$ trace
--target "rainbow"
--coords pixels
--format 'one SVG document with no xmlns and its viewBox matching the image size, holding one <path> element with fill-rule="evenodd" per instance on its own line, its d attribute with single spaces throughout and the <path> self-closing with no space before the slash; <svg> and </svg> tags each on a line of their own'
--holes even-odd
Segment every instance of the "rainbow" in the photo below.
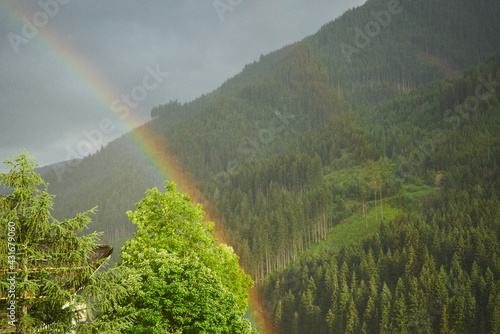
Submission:
<svg viewBox="0 0 500 334">
<path fill-rule="evenodd" d="M 203 195 L 192 178 L 184 172 L 184 169 L 172 153 L 157 140 L 153 134 L 149 132 L 147 126 L 136 127 L 140 122 L 132 113 L 128 113 L 126 117 L 117 117 L 116 108 L 111 107 L 116 103 L 116 97 L 120 94 L 113 86 L 98 70 L 89 59 L 85 58 L 63 40 L 57 32 L 50 28 L 50 21 L 44 27 L 40 27 L 36 35 L 32 38 L 42 43 L 47 51 L 79 81 L 83 84 L 92 95 L 109 114 L 124 130 L 129 131 L 135 144 L 143 154 L 145 159 L 154 167 L 159 176 L 164 179 L 168 178 L 175 180 L 181 190 L 189 194 L 195 203 L 204 203 Z M 254 287 L 249 292 L 250 297 L 249 314 L 262 334 L 270 334 L 274 332 L 271 322 L 263 310 L 262 305 Z M 0 7 L 4 13 L 9 13 L 11 20 L 25 23 L 22 18 L 31 19 L 33 15 L 18 2 L 12 3 L 1 2 Z M 220 242 L 227 243 L 225 234 L 216 223 L 215 235 Z M 207 219 L 217 222 L 217 218 L 207 211 Z"/>
</svg>

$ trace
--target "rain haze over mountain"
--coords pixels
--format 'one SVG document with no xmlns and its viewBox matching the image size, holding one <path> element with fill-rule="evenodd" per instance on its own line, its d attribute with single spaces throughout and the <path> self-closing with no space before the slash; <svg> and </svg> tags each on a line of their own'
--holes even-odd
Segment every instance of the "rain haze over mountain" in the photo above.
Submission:
<svg viewBox="0 0 500 334">
<path fill-rule="evenodd" d="M 44 165 L 64 160 L 71 156 L 70 152 L 98 128 L 103 135 L 102 139 L 95 136 L 92 151 L 136 126 L 147 121 L 152 107 L 175 99 L 186 102 L 211 91 L 259 57 L 316 32 L 321 26 L 337 17 L 350 8 L 361 5 L 364 1 L 339 1 L 323 0 L 307 1 L 211 1 L 144 1 L 140 2 L 59 0 L 26 1 L 8 0 L 0 2 L 0 93 L 2 104 L 0 115 L 0 154 L 4 159 L 9 155 L 18 155 L 21 148 L 25 147 L 40 165 Z M 125 107 L 131 112 L 126 117 L 116 111 Z"/>
</svg>

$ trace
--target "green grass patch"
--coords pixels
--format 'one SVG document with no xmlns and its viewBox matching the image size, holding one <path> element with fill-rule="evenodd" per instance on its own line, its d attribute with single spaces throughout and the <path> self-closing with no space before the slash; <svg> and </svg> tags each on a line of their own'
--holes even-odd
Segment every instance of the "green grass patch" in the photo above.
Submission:
<svg viewBox="0 0 500 334">
<path fill-rule="evenodd" d="M 434 191 L 434 188 L 428 185 L 423 185 L 405 184 L 407 185 L 403 185 L 402 191 L 409 199 L 414 200 L 424 197 L 430 194 Z"/>
<path fill-rule="evenodd" d="M 331 228 L 327 235 L 327 239 L 323 241 L 312 244 L 310 249 L 303 254 L 306 256 L 311 255 L 315 256 L 320 254 L 324 249 L 338 249 L 343 246 L 355 242 L 359 242 L 365 237 L 377 231 L 382 221 L 386 224 L 393 220 L 407 208 L 411 207 L 415 202 L 431 194 L 437 190 L 433 187 L 422 182 L 418 184 L 404 184 L 397 195 L 389 197 L 383 199 L 383 212 L 384 220 L 381 219 L 380 201 L 377 199 L 377 207 L 375 210 L 375 201 L 370 201 L 366 203 L 367 210 L 366 221 L 363 215 L 362 205 L 360 201 L 347 196 L 346 205 L 355 210 L 353 214 L 337 225 Z M 335 184 L 334 188 L 342 189 L 345 194 L 354 193 L 355 187 L 358 181 L 359 173 L 363 172 L 363 168 L 358 166 L 331 172 L 325 177 L 327 184 Z"/>
<path fill-rule="evenodd" d="M 341 223 L 331 228 L 327 235 L 327 240 L 317 243 L 312 244 L 310 249 L 306 253 L 313 255 L 317 255 L 326 249 L 337 249 L 344 245 L 360 241 L 365 237 L 377 231 L 382 220 L 386 224 L 390 221 L 394 220 L 396 216 L 402 213 L 402 210 L 387 204 L 383 204 L 383 212 L 384 220 L 381 219 L 381 212 L 380 205 L 378 205 L 377 212 L 375 211 L 374 202 L 368 202 L 367 205 L 368 209 L 365 221 L 362 211 L 361 205 L 359 202 L 359 210 L 354 214 L 347 218 Z"/>
</svg>

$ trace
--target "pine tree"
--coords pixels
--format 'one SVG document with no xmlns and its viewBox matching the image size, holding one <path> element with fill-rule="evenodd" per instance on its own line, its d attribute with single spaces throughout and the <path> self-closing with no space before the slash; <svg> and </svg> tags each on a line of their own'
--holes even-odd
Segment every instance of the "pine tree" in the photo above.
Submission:
<svg viewBox="0 0 500 334">
<path fill-rule="evenodd" d="M 108 274 L 94 275 L 95 271 L 106 261 L 97 252 L 96 242 L 100 233 L 93 233 L 82 236 L 77 236 L 90 222 L 89 215 L 96 211 L 93 209 L 61 222 L 52 217 L 51 212 L 54 197 L 47 193 L 47 185 L 33 169 L 37 164 L 25 152 L 19 157 L 11 156 L 9 160 L 4 161 L 10 172 L 0 174 L 0 184 L 11 190 L 11 194 L 0 197 L 0 213 L 1 231 L 6 234 L 0 238 L 2 278 L 0 288 L 0 295 L 5 298 L 12 309 L 12 325 L 18 333 L 44 333 L 69 332 L 77 329 L 82 333 L 96 330 L 112 333 L 126 327 L 129 317 L 115 317 L 113 321 L 101 318 L 83 325 L 80 321 L 90 316 L 93 307 L 97 307 L 101 310 L 111 310 L 117 298 L 126 296 L 125 287 L 115 284 Z M 88 304 L 91 300 L 99 302 L 95 304 Z"/>
<path fill-rule="evenodd" d="M 393 325 L 393 331 L 397 333 L 407 333 L 409 328 L 408 323 L 408 317 L 406 304 L 404 295 L 401 292 L 397 297 L 394 303 L 394 318 L 392 323 Z"/>
<path fill-rule="evenodd" d="M 365 311 L 363 315 L 363 323 L 367 325 L 367 328 L 370 328 L 370 330 L 376 327 L 377 312 L 374 300 L 370 297 L 369 296 L 367 303 L 367 305 Z"/>
<path fill-rule="evenodd" d="M 354 301 L 353 297 L 351 296 L 347 310 L 346 318 L 345 333 L 357 333 L 358 328 L 359 324 L 359 318 L 357 310 Z"/>
<path fill-rule="evenodd" d="M 335 325 L 337 321 L 336 312 L 331 307 L 327 312 L 325 320 L 327 324 L 328 328 L 328 333 L 331 334 L 335 333 L 335 329 L 336 329 Z M 334 304 L 333 308 L 335 306 Z"/>
<path fill-rule="evenodd" d="M 294 312 L 292 322 L 292 329 L 291 333 L 294 334 L 299 334 L 299 330 L 300 322 L 299 316 L 297 312 Z"/>
<path fill-rule="evenodd" d="M 500 305 L 496 305 L 493 310 L 491 317 L 490 323 L 491 333 L 500 333 Z"/>
<path fill-rule="evenodd" d="M 380 308 L 381 308 L 379 328 L 381 334 L 387 334 L 391 333 L 390 327 L 391 321 L 391 299 L 392 299 L 390 291 L 384 281 L 381 295 Z"/>
<path fill-rule="evenodd" d="M 316 295 L 317 289 L 313 277 L 310 277 L 306 285 L 305 290 L 302 295 L 299 305 L 299 314 L 303 316 L 301 323 L 302 327 L 302 332 L 310 331 L 312 332 L 316 332 L 315 328 L 319 327 L 320 316 L 321 312 L 319 306 L 315 305 Z"/>
<path fill-rule="evenodd" d="M 274 328 L 276 333 L 283 333 L 283 309 L 282 305 L 281 300 L 277 304 L 274 316 Z"/>
</svg>

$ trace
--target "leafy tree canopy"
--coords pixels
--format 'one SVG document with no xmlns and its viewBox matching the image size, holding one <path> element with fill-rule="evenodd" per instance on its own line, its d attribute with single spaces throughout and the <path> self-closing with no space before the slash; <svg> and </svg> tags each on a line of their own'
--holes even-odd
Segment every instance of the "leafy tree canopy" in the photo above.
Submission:
<svg viewBox="0 0 500 334">
<path fill-rule="evenodd" d="M 214 226 L 212 222 L 203 221 L 204 213 L 200 205 L 194 205 L 189 196 L 178 192 L 175 183 L 167 181 L 164 194 L 156 188 L 147 191 L 147 195 L 136 207 L 136 211 L 127 213 L 132 222 L 139 227 L 134 239 L 127 241 L 122 249 L 121 262 L 117 265 L 128 277 L 130 296 L 123 305 L 125 312 L 137 312 L 137 319 L 134 325 L 129 329 L 130 333 L 216 333 L 250 333 L 252 329 L 248 320 L 242 318 L 248 306 L 248 296 L 247 289 L 253 285 L 251 278 L 238 267 L 238 258 L 231 247 L 223 244 L 217 246 L 217 239 L 212 235 Z"/>
</svg>

